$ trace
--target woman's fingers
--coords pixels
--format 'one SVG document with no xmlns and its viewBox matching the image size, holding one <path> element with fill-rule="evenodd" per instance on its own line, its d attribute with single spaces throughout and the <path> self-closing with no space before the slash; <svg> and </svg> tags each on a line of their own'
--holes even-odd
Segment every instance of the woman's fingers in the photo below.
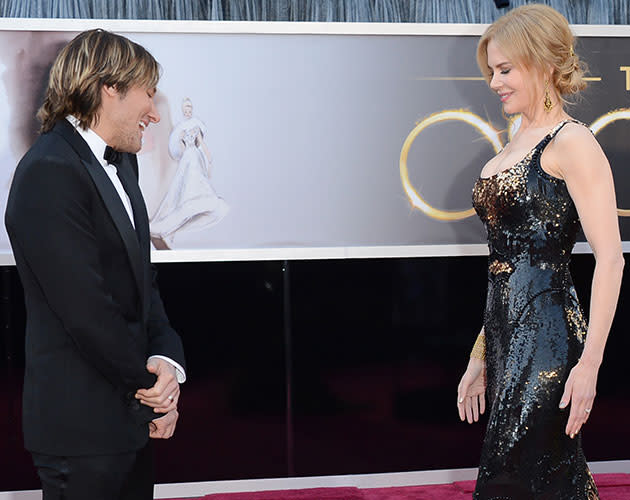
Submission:
<svg viewBox="0 0 630 500">
<path fill-rule="evenodd" d="M 478 360 L 471 359 L 467 369 L 460 381 L 457 388 L 457 404 L 459 417 L 461 421 L 466 421 L 471 424 L 479 421 L 480 415 L 484 413 L 486 404 L 485 399 L 485 378 L 484 367 L 479 365 Z"/>
<path fill-rule="evenodd" d="M 462 422 L 465 421 L 465 409 L 463 399 L 460 399 L 458 394 L 458 411 L 459 417 Z"/>
<path fill-rule="evenodd" d="M 574 392 L 571 396 L 571 407 L 569 416 L 565 431 L 569 437 L 573 438 L 578 434 L 581 429 L 582 425 L 586 423 L 590 415 L 594 401 L 594 397 L 587 397 L 577 396 Z"/>
<path fill-rule="evenodd" d="M 467 421 L 469 424 L 473 423 L 472 401 L 472 398 L 469 397 L 465 397 L 465 400 L 464 405 L 465 403 L 466 417 Z"/>
<path fill-rule="evenodd" d="M 459 416 L 461 421 L 464 421 L 466 417 L 465 414 L 464 397 L 465 391 L 463 387 L 464 382 L 462 380 L 458 386 L 457 401 L 457 405 Z"/>
<path fill-rule="evenodd" d="M 593 402 L 595 401 L 591 401 L 590 404 L 587 404 L 584 410 L 585 414 L 584 421 L 583 423 L 586 423 L 590 417 L 590 415 L 592 410 Z"/>
<path fill-rule="evenodd" d="M 570 402 L 570 410 L 565 432 L 569 437 L 574 438 L 580 431 L 584 423 L 586 423 L 592 410 L 596 392 L 596 373 L 587 366 L 578 364 L 572 369 L 566 384 L 565 389 L 560 402 L 560 408 L 565 408 Z"/>
<path fill-rule="evenodd" d="M 594 398 L 590 398 L 578 399 L 574 397 L 573 400 L 571 412 L 567 426 L 567 434 L 572 438 L 580 432 L 582 426 L 587 422 L 591 412 L 594 401 Z"/>
</svg>

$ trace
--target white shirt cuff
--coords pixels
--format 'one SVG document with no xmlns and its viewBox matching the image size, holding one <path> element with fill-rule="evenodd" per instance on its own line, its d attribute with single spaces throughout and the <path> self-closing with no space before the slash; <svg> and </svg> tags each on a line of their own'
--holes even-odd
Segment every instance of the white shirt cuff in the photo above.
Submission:
<svg viewBox="0 0 630 500">
<path fill-rule="evenodd" d="M 173 366 L 176 370 L 176 377 L 179 384 L 186 382 L 186 375 L 185 371 L 182 366 L 170 358 L 162 355 L 152 355 L 147 359 L 150 360 L 154 358 L 161 359 L 166 361 Z"/>
</svg>

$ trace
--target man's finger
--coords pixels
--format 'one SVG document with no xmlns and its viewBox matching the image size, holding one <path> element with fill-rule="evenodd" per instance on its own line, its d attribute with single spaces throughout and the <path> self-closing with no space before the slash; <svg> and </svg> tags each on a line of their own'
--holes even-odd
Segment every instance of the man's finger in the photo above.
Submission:
<svg viewBox="0 0 630 500">
<path fill-rule="evenodd" d="M 176 387 L 175 390 L 169 394 L 169 391 L 166 392 L 158 398 L 144 398 L 140 396 L 135 396 L 143 405 L 149 406 L 153 408 L 159 408 L 164 409 L 170 407 L 173 401 L 177 402 L 179 398 L 179 392 Z"/>
<path fill-rule="evenodd" d="M 155 426 L 155 429 L 151 431 L 149 437 L 153 439 L 159 439 L 161 431 L 158 426 Z"/>
<path fill-rule="evenodd" d="M 177 388 L 175 386 L 168 388 L 163 392 L 158 395 L 154 396 L 147 396 L 138 392 L 136 394 L 136 399 L 140 399 L 149 404 L 158 406 L 162 405 L 168 401 L 170 401 L 169 397 L 176 393 Z"/>
<path fill-rule="evenodd" d="M 173 399 L 168 407 L 155 407 L 154 410 L 155 413 L 159 413 L 166 414 L 176 409 L 177 409 L 177 402 Z"/>
<path fill-rule="evenodd" d="M 144 405 L 155 409 L 159 409 L 164 410 L 168 408 L 174 409 L 176 405 L 172 405 L 174 400 L 165 399 L 164 401 L 153 401 L 149 400 L 139 399 L 139 402 Z"/>
<path fill-rule="evenodd" d="M 170 384 L 178 382 L 172 378 L 168 379 L 159 377 L 158 378 L 154 386 L 148 389 L 138 389 L 137 394 L 138 394 L 145 398 L 155 398 L 160 396 Z"/>
<path fill-rule="evenodd" d="M 164 387 L 156 385 L 152 388 L 148 389 L 139 389 L 136 393 L 136 398 L 144 400 L 146 402 L 161 405 L 167 400 L 168 396 L 172 395 L 179 390 L 179 386 L 178 381 L 174 380 Z"/>
</svg>

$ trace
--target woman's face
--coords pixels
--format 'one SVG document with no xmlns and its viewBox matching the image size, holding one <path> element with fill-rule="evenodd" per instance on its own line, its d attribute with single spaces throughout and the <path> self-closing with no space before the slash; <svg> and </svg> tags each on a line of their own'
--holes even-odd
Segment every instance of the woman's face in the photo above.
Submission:
<svg viewBox="0 0 630 500">
<path fill-rule="evenodd" d="M 508 59 L 503 53 L 498 45 L 491 39 L 487 46 L 487 63 L 492 77 L 490 83 L 490 88 L 498 94 L 503 105 L 503 109 L 506 114 L 522 113 L 534 109 L 534 105 L 535 96 L 533 91 L 535 87 L 536 78 L 532 73 L 525 70 Z"/>
<path fill-rule="evenodd" d="M 188 102 L 184 103 L 182 108 L 184 117 L 189 118 L 192 116 L 192 104 Z"/>
</svg>

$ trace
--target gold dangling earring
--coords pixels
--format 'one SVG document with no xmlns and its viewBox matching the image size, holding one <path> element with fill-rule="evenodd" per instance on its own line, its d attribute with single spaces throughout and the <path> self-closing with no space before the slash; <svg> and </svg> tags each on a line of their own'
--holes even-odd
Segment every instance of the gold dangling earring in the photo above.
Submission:
<svg viewBox="0 0 630 500">
<path fill-rule="evenodd" d="M 545 83 L 544 109 L 547 113 L 551 112 L 554 106 L 552 101 L 550 97 L 549 88 L 549 83 L 548 79 Z"/>
</svg>

